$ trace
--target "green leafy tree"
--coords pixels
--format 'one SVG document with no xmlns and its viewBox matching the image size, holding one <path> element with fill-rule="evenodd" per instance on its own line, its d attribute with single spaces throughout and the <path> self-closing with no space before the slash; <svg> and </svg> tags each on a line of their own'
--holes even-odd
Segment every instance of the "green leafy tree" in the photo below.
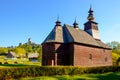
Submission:
<svg viewBox="0 0 120 80">
<path fill-rule="evenodd" d="M 115 53 L 112 53 L 112 55 L 113 65 L 118 65 L 118 64 L 120 61 L 119 62 L 120 55 Z"/>
<path fill-rule="evenodd" d="M 26 53 L 26 57 L 29 53 L 33 52 L 32 47 L 32 46 L 28 44 L 24 44 L 20 46 L 19 47 L 24 49 Z"/>
<path fill-rule="evenodd" d="M 36 49 L 37 51 L 38 54 L 39 52 L 39 58 L 38 56 L 39 61 L 42 61 L 42 46 L 40 45 L 38 45 Z"/>
<path fill-rule="evenodd" d="M 22 56 L 26 55 L 26 50 L 25 52 L 24 48 L 16 47 L 14 50 L 14 52 L 18 55 L 22 57 Z"/>
<path fill-rule="evenodd" d="M 26 57 L 27 57 L 29 53 L 39 53 L 39 61 L 41 61 L 42 57 L 42 46 L 38 44 L 33 43 L 35 44 L 30 44 L 26 43 L 22 45 L 20 45 L 15 47 L 13 46 L 6 48 L 0 48 L 0 53 L 2 53 L 10 51 L 15 52 L 17 55 L 23 57 L 21 56 L 26 55 Z"/>
<path fill-rule="evenodd" d="M 116 65 L 120 65 L 119 62 L 120 64 L 120 43 L 116 41 L 112 41 L 112 42 L 107 43 L 108 46 L 112 48 L 112 54 L 113 64 Z"/>
<path fill-rule="evenodd" d="M 23 48 L 24 48 L 24 49 L 26 52 L 26 56 L 30 53 L 39 53 L 39 61 L 41 61 L 42 57 L 42 46 L 37 44 L 32 45 L 28 44 L 24 44 L 20 46 L 17 47 Z"/>
<path fill-rule="evenodd" d="M 4 54 L 4 53 L 8 52 L 8 49 L 3 47 L 0 47 L 0 54 Z"/>
<path fill-rule="evenodd" d="M 120 54 L 120 43 L 116 41 L 112 41 L 112 42 L 107 43 L 108 46 L 112 48 L 112 52 L 119 54 Z"/>
</svg>

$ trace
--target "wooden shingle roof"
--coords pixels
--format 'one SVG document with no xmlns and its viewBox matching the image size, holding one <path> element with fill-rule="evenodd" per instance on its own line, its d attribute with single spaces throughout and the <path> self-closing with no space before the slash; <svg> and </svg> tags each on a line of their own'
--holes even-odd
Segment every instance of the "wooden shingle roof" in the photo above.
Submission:
<svg viewBox="0 0 120 80">
<path fill-rule="evenodd" d="M 53 42 L 57 42 L 61 43 L 65 42 L 63 40 L 63 30 L 62 26 L 55 26 L 54 28 L 47 37 L 43 43 Z"/>
<path fill-rule="evenodd" d="M 73 28 L 75 27 L 66 24 L 65 23 L 63 27 L 61 26 L 55 26 L 54 28 L 47 37 L 44 41 L 43 43 L 57 42 L 58 43 L 79 43 L 87 45 L 95 46 L 105 48 L 111 49 L 109 47 L 100 40 L 97 40 L 95 39 L 90 35 L 86 32 L 78 28 Z"/>
<path fill-rule="evenodd" d="M 28 58 L 38 58 L 39 54 L 37 53 L 29 53 L 28 56 Z"/>
</svg>

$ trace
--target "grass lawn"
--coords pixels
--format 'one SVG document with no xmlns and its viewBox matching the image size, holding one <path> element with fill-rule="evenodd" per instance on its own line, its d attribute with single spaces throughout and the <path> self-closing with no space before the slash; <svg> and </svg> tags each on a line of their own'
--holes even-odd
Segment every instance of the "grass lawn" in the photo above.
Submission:
<svg viewBox="0 0 120 80">
<path fill-rule="evenodd" d="M 72 76 L 68 75 L 64 75 L 50 76 L 44 76 L 33 78 L 22 78 L 17 80 L 120 80 L 120 72 L 108 72 L 110 73 L 98 74 L 89 74 L 75 75 Z"/>
<path fill-rule="evenodd" d="M 0 64 L 0 68 L 4 68 L 17 67 L 28 66 L 32 66 L 30 65 L 35 66 L 41 66 L 40 62 L 32 62 L 27 59 L 28 58 L 23 59 L 25 58 L 17 59 L 12 59 L 4 60 L 4 57 L 0 57 L 0 62 L 3 64 Z M 5 64 L 6 61 L 8 64 Z M 17 62 L 17 63 L 16 64 L 16 62 Z"/>
</svg>

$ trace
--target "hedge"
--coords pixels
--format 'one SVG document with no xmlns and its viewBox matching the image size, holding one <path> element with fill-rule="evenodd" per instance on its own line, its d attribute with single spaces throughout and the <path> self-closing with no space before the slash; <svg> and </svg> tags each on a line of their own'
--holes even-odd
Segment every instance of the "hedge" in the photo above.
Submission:
<svg viewBox="0 0 120 80">
<path fill-rule="evenodd" d="M 24 67 L 8 68 L 1 68 L 0 71 L 0 80 L 13 79 L 13 78 L 16 79 L 24 77 L 31 77 L 44 76 L 59 75 L 75 75 L 94 73 L 98 73 L 113 72 L 120 72 L 120 66 L 113 66 L 97 67 L 81 67 L 65 66 L 58 66 L 54 67 L 50 66 L 40 66 L 42 67 L 38 66 L 27 66 L 29 67 Z"/>
</svg>

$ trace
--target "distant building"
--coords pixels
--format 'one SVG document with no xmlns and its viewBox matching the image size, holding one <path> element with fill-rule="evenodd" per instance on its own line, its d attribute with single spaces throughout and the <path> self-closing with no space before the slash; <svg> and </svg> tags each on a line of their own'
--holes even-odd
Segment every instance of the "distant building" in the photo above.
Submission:
<svg viewBox="0 0 120 80">
<path fill-rule="evenodd" d="M 110 47 L 109 47 L 100 40 L 98 28 L 98 23 L 94 21 L 93 11 L 90 7 L 88 18 L 87 17 L 88 21 L 84 24 L 84 30 L 81 30 L 78 26 L 78 24 L 76 20 L 75 21 L 73 25 L 74 26 L 72 26 L 65 24 L 62 27 L 60 20 L 58 19 L 54 28 L 47 37 L 42 44 L 42 65 L 64 65 L 81 66 L 111 66 L 112 64 L 112 51 Z"/>
<path fill-rule="evenodd" d="M 29 61 L 38 61 L 39 54 L 37 53 L 29 53 L 28 55 Z"/>
<path fill-rule="evenodd" d="M 28 38 L 28 44 L 31 44 L 29 45 L 33 44 L 33 43 L 31 38 Z"/>
<path fill-rule="evenodd" d="M 11 52 L 8 52 L 6 57 L 9 58 L 14 59 L 18 58 L 17 57 L 16 53 L 9 51 Z"/>
<path fill-rule="evenodd" d="M 23 44 L 24 43 L 19 43 L 19 46 L 22 46 Z"/>
<path fill-rule="evenodd" d="M 32 46 L 37 45 L 39 45 L 31 41 L 33 40 L 30 38 L 28 38 L 28 42 L 24 43 L 19 43 L 19 46 L 21 46 L 25 44 L 28 44 Z"/>
</svg>

